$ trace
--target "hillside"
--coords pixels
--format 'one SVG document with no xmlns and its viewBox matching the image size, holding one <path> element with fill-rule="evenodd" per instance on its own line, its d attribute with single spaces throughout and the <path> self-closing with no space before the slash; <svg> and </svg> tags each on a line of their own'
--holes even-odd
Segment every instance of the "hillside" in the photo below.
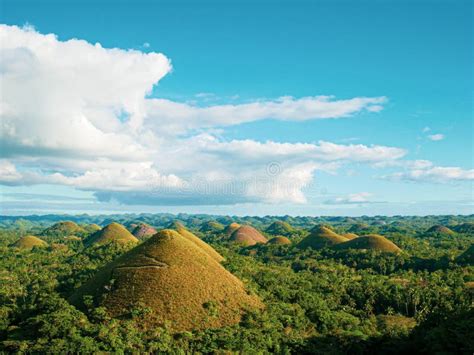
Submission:
<svg viewBox="0 0 474 355">
<path fill-rule="evenodd" d="M 346 239 L 350 240 L 354 239 L 358 237 L 358 235 L 354 233 L 345 233 L 340 235 L 346 238 Z"/>
<path fill-rule="evenodd" d="M 244 225 L 235 230 L 230 237 L 229 240 L 243 245 L 248 246 L 254 245 L 260 243 L 267 243 L 268 240 L 258 231 L 254 228 L 248 225 Z"/>
<path fill-rule="evenodd" d="M 459 233 L 472 234 L 474 235 L 474 222 L 466 222 L 452 227 L 453 230 Z"/>
<path fill-rule="evenodd" d="M 294 229 L 289 223 L 282 221 L 275 221 L 269 226 L 265 229 L 265 232 L 274 235 L 290 236 L 294 231 Z"/>
<path fill-rule="evenodd" d="M 70 221 L 63 221 L 54 224 L 43 231 L 40 235 L 47 236 L 63 236 L 79 234 L 83 234 L 87 231 L 85 229 L 74 222 Z"/>
<path fill-rule="evenodd" d="M 348 239 L 336 233 L 326 226 L 320 225 L 315 227 L 311 230 L 310 234 L 297 244 L 297 247 L 302 249 L 309 248 L 315 249 L 319 249 L 332 246 L 337 244 L 346 242 Z"/>
<path fill-rule="evenodd" d="M 386 238 L 380 235 L 374 234 L 362 236 L 346 242 L 335 246 L 335 249 L 340 250 L 354 249 L 367 250 L 375 250 L 383 252 L 392 253 L 400 253 L 401 249 L 396 245 L 392 242 Z"/>
<path fill-rule="evenodd" d="M 94 233 L 87 238 L 84 242 L 86 246 L 106 244 L 109 243 L 127 244 L 130 243 L 137 243 L 138 239 L 134 236 L 122 225 L 116 222 L 112 222 L 100 230 Z"/>
<path fill-rule="evenodd" d="M 220 223 L 216 221 L 207 221 L 201 225 L 200 230 L 201 232 L 206 233 L 210 232 L 211 233 L 215 233 L 223 231 L 225 227 Z"/>
<path fill-rule="evenodd" d="M 132 233 L 136 238 L 141 239 L 149 237 L 157 233 L 156 229 L 146 224 L 142 223 L 140 223 L 133 228 Z"/>
<path fill-rule="evenodd" d="M 181 235 L 199 247 L 215 260 L 219 262 L 223 261 L 224 259 L 217 251 L 198 237 L 192 233 L 180 223 L 176 222 L 171 224 L 174 228 L 170 228 L 177 231 Z"/>
<path fill-rule="evenodd" d="M 41 239 L 35 236 L 29 235 L 22 237 L 12 244 L 9 246 L 17 248 L 28 250 L 37 247 L 47 247 L 49 243 L 47 243 Z"/>
<path fill-rule="evenodd" d="M 162 325 L 168 320 L 172 329 L 176 331 L 211 328 L 216 328 L 237 323 L 246 308 L 262 307 L 261 301 L 255 296 L 248 295 L 241 281 L 230 273 L 199 247 L 175 231 L 171 230 L 163 230 L 148 240 L 97 272 L 95 276 L 75 292 L 69 301 L 83 310 L 82 297 L 86 295 L 92 295 L 97 305 L 104 306 L 111 317 L 120 317 L 128 314 L 136 302 L 141 302 L 155 312 L 144 320 L 144 326 Z"/>
<path fill-rule="evenodd" d="M 449 228 L 442 225 L 435 225 L 426 230 L 425 234 L 434 235 L 454 235 L 455 233 L 454 231 Z"/>
<path fill-rule="evenodd" d="M 273 245 L 287 245 L 291 244 L 290 238 L 289 240 L 288 238 L 281 236 L 276 236 L 278 237 L 271 238 L 268 242 L 268 244 Z"/>
<path fill-rule="evenodd" d="M 472 244 L 468 249 L 456 258 L 456 262 L 460 264 L 474 265 L 474 244 Z"/>
<path fill-rule="evenodd" d="M 237 223 L 233 222 L 226 226 L 223 232 L 225 235 L 230 236 L 239 228 L 241 227 L 241 225 Z"/>
</svg>

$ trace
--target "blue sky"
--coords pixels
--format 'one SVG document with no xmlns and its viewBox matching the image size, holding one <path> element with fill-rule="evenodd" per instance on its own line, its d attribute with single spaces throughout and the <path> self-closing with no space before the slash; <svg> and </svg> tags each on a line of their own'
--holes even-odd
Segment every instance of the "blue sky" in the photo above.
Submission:
<svg viewBox="0 0 474 355">
<path fill-rule="evenodd" d="M 472 32 L 472 5 L 470 1 L 327 1 L 209 1 L 205 2 L 125 1 L 76 1 L 2 1 L 1 18 L 6 36 L 18 39 L 4 46 L 5 58 L 25 67 L 6 66 L 2 71 L 4 90 L 23 91 L 26 95 L 5 97 L 4 107 L 40 106 L 19 116 L 5 112 L 3 159 L 2 214 L 20 214 L 50 212 L 192 212 L 236 214 L 284 214 L 329 215 L 474 213 L 473 205 Z M 89 143 L 92 153 L 80 144 L 84 139 L 60 141 L 68 125 L 40 133 L 42 127 L 52 127 L 69 115 L 90 121 L 106 137 L 94 150 L 95 138 Z M 106 58 L 93 62 L 104 76 L 91 76 L 87 60 L 73 60 L 96 56 L 96 42 L 104 48 L 124 49 L 122 56 L 108 50 Z M 339 113 L 345 99 L 385 98 Z M 172 69 L 158 57 L 135 56 L 132 65 L 126 58 L 129 48 L 144 53 L 162 53 L 171 63 Z M 333 96 L 334 112 L 322 115 L 315 96 Z M 14 70 L 34 70 L 35 80 L 13 81 Z M 56 34 L 55 52 L 38 49 L 35 43 L 50 44 L 43 35 Z M 195 186 L 197 180 L 223 188 L 210 194 Z M 55 100 L 66 105 L 56 112 L 42 106 Z M 126 143 L 109 149 L 108 137 L 112 134 Z M 123 77 L 107 70 L 125 60 Z M 65 79 L 81 78 L 81 91 L 71 83 L 60 89 Z M 242 191 L 229 195 L 228 184 L 242 186 Z M 147 179 L 127 173 L 145 168 Z M 25 61 L 21 49 L 26 49 L 37 62 Z M 265 174 L 273 162 L 279 167 L 276 175 Z M 68 45 L 70 39 L 86 40 L 87 48 L 77 43 Z M 98 88 L 97 101 L 90 98 L 88 93 Z M 120 100 L 102 93 L 108 90 L 120 96 Z M 24 129 L 30 122 L 38 122 L 38 128 Z M 273 187 L 262 192 L 261 180 Z M 218 112 L 209 120 L 209 108 Z M 306 115 L 307 104 L 316 105 Z M 117 156 L 129 148 L 128 157 Z M 31 42 L 28 37 L 33 31 L 37 36 Z M 310 97 L 311 103 L 298 101 Z M 282 191 L 290 183 L 291 191 Z"/>
</svg>

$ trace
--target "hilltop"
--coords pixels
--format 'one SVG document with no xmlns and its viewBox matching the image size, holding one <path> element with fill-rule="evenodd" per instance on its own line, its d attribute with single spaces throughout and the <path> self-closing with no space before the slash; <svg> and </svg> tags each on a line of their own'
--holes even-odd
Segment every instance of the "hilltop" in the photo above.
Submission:
<svg viewBox="0 0 474 355">
<path fill-rule="evenodd" d="M 49 227 L 44 230 L 40 235 L 49 236 L 65 236 L 69 235 L 82 234 L 86 233 L 85 229 L 74 222 L 70 221 L 62 221 L 57 223 L 56 223 Z"/>
<path fill-rule="evenodd" d="M 454 231 L 449 228 L 442 225 L 435 225 L 426 230 L 425 234 L 438 235 L 454 235 L 455 233 Z"/>
<path fill-rule="evenodd" d="M 203 241 L 198 237 L 192 233 L 179 222 L 173 222 L 170 226 L 174 227 L 168 229 L 173 229 L 177 231 L 181 235 L 199 247 L 215 260 L 219 262 L 223 261 L 224 259 L 218 252 L 209 245 Z"/>
<path fill-rule="evenodd" d="M 149 237 L 157 233 L 156 229 L 144 223 L 140 223 L 140 224 L 134 226 L 133 230 L 132 228 L 132 233 L 136 238 L 141 239 Z"/>
<path fill-rule="evenodd" d="M 235 222 L 233 222 L 226 226 L 223 232 L 225 235 L 230 236 L 239 228 L 241 227 L 241 225 Z"/>
<path fill-rule="evenodd" d="M 27 235 L 27 236 L 22 237 L 12 244 L 9 246 L 21 249 L 25 249 L 27 250 L 32 249 L 36 247 L 40 247 L 40 248 L 49 246 L 48 245 L 48 243 L 41 239 L 35 236 L 31 235 Z"/>
<path fill-rule="evenodd" d="M 291 244 L 291 241 L 287 238 L 282 236 L 278 236 L 273 238 L 268 241 L 268 244 L 275 245 L 287 245 Z"/>
<path fill-rule="evenodd" d="M 134 236 L 122 225 L 116 222 L 112 222 L 100 230 L 94 233 L 87 238 L 84 242 L 85 246 L 90 246 L 96 244 L 105 244 L 114 242 L 120 244 L 137 243 L 138 239 Z"/>
<path fill-rule="evenodd" d="M 472 244 L 468 249 L 456 258 L 456 262 L 460 264 L 463 264 L 474 265 L 474 244 Z"/>
<path fill-rule="evenodd" d="M 254 228 L 247 225 L 245 225 L 240 227 L 232 233 L 229 240 L 247 246 L 251 246 L 260 243 L 267 243 L 268 240 L 258 231 Z"/>
<path fill-rule="evenodd" d="M 345 233 L 340 235 L 349 240 L 350 240 L 354 239 L 358 237 L 358 235 L 354 233 Z"/>
<path fill-rule="evenodd" d="M 453 227 L 452 228 L 453 230 L 459 233 L 472 234 L 474 234 L 474 223 L 472 222 L 466 222 Z"/>
<path fill-rule="evenodd" d="M 297 246 L 299 248 L 304 249 L 306 248 L 319 249 L 332 246 L 337 244 L 346 242 L 348 239 L 334 232 L 334 231 L 323 225 L 318 225 L 313 228 L 308 236 L 303 239 Z"/>
<path fill-rule="evenodd" d="M 148 328 L 169 322 L 171 328 L 176 331 L 212 328 L 217 328 L 238 323 L 245 309 L 262 307 L 261 301 L 255 296 L 248 295 L 241 281 L 230 273 L 201 248 L 175 231 L 171 230 L 162 230 L 142 244 L 136 247 L 102 269 L 90 280 L 76 291 L 69 301 L 84 310 L 82 300 L 84 295 L 92 295 L 96 305 L 105 307 L 112 318 L 126 316 L 138 301 L 154 311 L 146 318 L 143 324 Z"/>
<path fill-rule="evenodd" d="M 392 253 L 400 253 L 401 249 L 396 245 L 392 242 L 386 238 L 380 235 L 376 234 L 371 234 L 369 235 L 361 236 L 338 245 L 334 247 L 339 250 L 355 249 L 368 250 L 375 250 L 383 252 Z"/>
<path fill-rule="evenodd" d="M 294 229 L 289 223 L 282 221 L 275 221 L 269 226 L 265 229 L 265 232 L 273 235 L 277 235 L 288 236 L 294 233 Z"/>
<path fill-rule="evenodd" d="M 223 231 L 225 227 L 220 223 L 216 221 L 207 221 L 201 225 L 200 231 L 204 233 L 211 232 L 219 232 Z"/>
</svg>

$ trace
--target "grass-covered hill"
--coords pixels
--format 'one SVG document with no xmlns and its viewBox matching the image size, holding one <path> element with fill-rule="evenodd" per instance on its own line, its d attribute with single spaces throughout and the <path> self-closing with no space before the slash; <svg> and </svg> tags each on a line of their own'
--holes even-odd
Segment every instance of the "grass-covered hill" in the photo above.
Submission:
<svg viewBox="0 0 474 355">
<path fill-rule="evenodd" d="M 291 244 L 291 240 L 286 237 L 282 236 L 278 236 L 271 238 L 268 242 L 268 244 L 273 245 L 287 245 Z"/>
<path fill-rule="evenodd" d="M 430 235 L 454 235 L 455 233 L 454 231 L 447 227 L 442 225 L 435 225 L 426 230 L 425 234 Z"/>
<path fill-rule="evenodd" d="M 140 224 L 135 225 L 131 232 L 135 237 L 139 239 L 143 239 L 151 236 L 157 233 L 157 230 L 149 225 L 144 223 L 140 223 Z"/>
<path fill-rule="evenodd" d="M 41 239 L 35 236 L 31 235 L 27 235 L 27 236 L 22 237 L 16 241 L 12 244 L 10 246 L 15 248 L 28 250 L 30 250 L 28 249 L 48 247 L 48 243 Z"/>
<path fill-rule="evenodd" d="M 356 249 L 363 250 L 373 250 L 381 252 L 392 253 L 400 253 L 401 249 L 391 241 L 384 237 L 380 235 L 374 234 L 369 234 L 371 235 L 361 236 L 340 244 L 334 247 L 338 250 Z"/>
<path fill-rule="evenodd" d="M 212 220 L 211 221 L 207 221 L 202 224 L 200 228 L 200 231 L 203 233 L 217 233 L 223 231 L 225 227 L 224 225 L 216 221 Z"/>
<path fill-rule="evenodd" d="M 263 244 L 268 242 L 267 238 L 263 236 L 260 232 L 251 226 L 247 225 L 244 225 L 235 230 L 230 237 L 229 240 L 236 243 L 247 246 L 251 246 L 257 244 Z"/>
<path fill-rule="evenodd" d="M 310 232 L 310 234 L 297 244 L 297 247 L 301 249 L 311 248 L 314 249 L 320 249 L 332 246 L 337 244 L 346 242 L 348 239 L 338 234 L 326 226 L 322 225 L 318 225 L 313 228 Z"/>
<path fill-rule="evenodd" d="M 225 227 L 223 231 L 224 235 L 229 236 L 231 236 L 233 233 L 235 231 L 241 227 L 241 225 L 235 222 L 232 222 Z"/>
<path fill-rule="evenodd" d="M 187 229 L 181 222 L 175 222 L 170 225 L 171 229 L 175 230 L 181 235 L 188 240 L 193 243 L 204 251 L 215 260 L 219 262 L 223 261 L 224 259 L 218 252 Z"/>
<path fill-rule="evenodd" d="M 47 236 L 64 236 L 80 234 L 81 235 L 87 231 L 81 226 L 74 222 L 70 221 L 63 221 L 54 224 L 43 231 L 40 235 Z"/>
<path fill-rule="evenodd" d="M 122 225 L 116 222 L 112 222 L 100 230 L 94 233 L 84 240 L 84 244 L 87 246 L 114 243 L 120 244 L 137 243 L 138 239 L 134 236 Z"/>
<path fill-rule="evenodd" d="M 279 235 L 288 237 L 289 236 L 294 232 L 294 228 L 288 223 L 283 221 L 275 221 L 269 226 L 265 229 L 265 232 L 272 235 Z"/>
<path fill-rule="evenodd" d="M 95 276 L 73 294 L 70 301 L 84 310 L 83 296 L 92 295 L 97 305 L 104 306 L 111 317 L 125 317 L 136 303 L 140 303 L 153 310 L 143 323 L 147 326 L 163 325 L 168 322 L 171 328 L 176 331 L 211 328 L 216 328 L 234 324 L 238 322 L 244 310 L 248 308 L 261 308 L 262 304 L 258 297 L 249 295 L 246 291 L 242 282 L 229 272 L 200 247 L 174 230 L 162 230 L 156 235 L 97 272 Z"/>
</svg>

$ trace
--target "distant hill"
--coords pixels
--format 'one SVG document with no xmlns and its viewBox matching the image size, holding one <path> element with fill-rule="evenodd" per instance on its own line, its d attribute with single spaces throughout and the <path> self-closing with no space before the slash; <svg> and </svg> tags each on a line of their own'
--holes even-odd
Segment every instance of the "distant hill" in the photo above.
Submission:
<svg viewBox="0 0 474 355">
<path fill-rule="evenodd" d="M 224 225 L 216 221 L 208 221 L 206 222 L 205 222 L 201 225 L 200 230 L 201 232 L 206 233 L 210 232 L 213 233 L 223 231 L 225 227 L 224 226 Z"/>
<path fill-rule="evenodd" d="M 297 244 L 297 247 L 302 249 L 309 248 L 315 249 L 319 249 L 332 246 L 338 244 L 346 242 L 348 239 L 334 232 L 334 231 L 323 225 L 318 225 L 313 228 L 310 232 L 310 234 Z"/>
<path fill-rule="evenodd" d="M 186 228 L 179 222 L 174 222 L 169 225 L 174 227 L 170 228 L 175 230 L 184 237 L 195 244 L 202 249 L 215 260 L 219 263 L 225 259 L 213 248 L 191 232 Z"/>
<path fill-rule="evenodd" d="M 474 244 L 472 244 L 468 249 L 456 258 L 456 262 L 460 264 L 463 264 L 474 265 Z"/>
<path fill-rule="evenodd" d="M 469 234 L 473 234 L 474 236 L 474 223 L 472 222 L 466 222 L 453 227 L 451 228 L 455 231 L 459 233 Z"/>
<path fill-rule="evenodd" d="M 157 233 L 156 229 L 144 223 L 140 223 L 133 228 L 132 233 L 136 238 L 141 239 L 149 237 Z"/>
<path fill-rule="evenodd" d="M 229 240 L 243 245 L 248 246 L 254 245 L 260 243 L 266 243 L 268 240 L 258 231 L 254 228 L 248 225 L 244 225 L 235 230 L 230 237 Z"/>
<path fill-rule="evenodd" d="M 374 234 L 362 236 L 348 241 L 338 245 L 334 248 L 338 250 L 357 249 L 375 250 L 389 253 L 397 253 L 402 252 L 400 248 L 392 242 L 386 238 L 380 235 Z"/>
<path fill-rule="evenodd" d="M 291 244 L 290 238 L 289 240 L 288 238 L 281 236 L 276 236 L 278 237 L 271 238 L 268 242 L 267 244 L 274 245 L 287 245 Z"/>
<path fill-rule="evenodd" d="M 138 239 L 134 236 L 122 225 L 116 222 L 112 222 L 100 230 L 94 233 L 85 239 L 84 243 L 87 247 L 95 244 L 98 245 L 110 243 L 126 244 L 131 243 L 137 243 Z"/>
<path fill-rule="evenodd" d="M 345 233 L 340 235 L 346 238 L 346 239 L 350 240 L 354 239 L 358 237 L 358 235 L 354 233 Z"/>
<path fill-rule="evenodd" d="M 43 248 L 48 246 L 48 243 L 39 238 L 35 236 L 29 235 L 22 237 L 12 244 L 9 246 L 21 249 L 29 250 L 34 248 L 37 247 Z"/>
<path fill-rule="evenodd" d="M 142 324 L 146 327 L 160 326 L 168 321 L 172 330 L 179 331 L 222 327 L 238 323 L 246 308 L 259 308 L 263 306 L 258 298 L 247 293 L 242 282 L 230 273 L 201 248 L 175 231 L 171 230 L 163 230 L 98 271 L 94 277 L 76 291 L 70 298 L 70 302 L 84 310 L 83 295 L 92 295 L 96 305 L 105 307 L 109 315 L 113 317 L 127 316 L 138 301 L 153 310 L 152 314 L 146 317 Z"/>
<path fill-rule="evenodd" d="M 40 235 L 49 236 L 65 236 L 69 235 L 82 234 L 86 233 L 85 229 L 74 222 L 70 221 L 63 221 L 54 224 L 43 231 Z"/>
<path fill-rule="evenodd" d="M 425 232 L 425 234 L 429 234 L 434 235 L 434 234 L 439 235 L 454 235 L 455 233 L 454 231 L 449 228 L 442 225 L 435 225 L 431 227 Z"/>
<path fill-rule="evenodd" d="M 237 230 L 237 229 L 241 227 L 241 225 L 237 223 L 233 222 L 231 223 L 225 227 L 224 231 L 223 231 L 225 235 L 230 236 L 231 236 L 233 232 Z"/>
<path fill-rule="evenodd" d="M 270 226 L 265 229 L 265 232 L 274 235 L 290 236 L 293 232 L 294 234 L 294 229 L 289 223 L 281 221 L 274 221 Z"/>
<path fill-rule="evenodd" d="M 86 225 L 83 228 L 89 233 L 93 233 L 101 229 L 101 227 L 97 224 L 94 223 Z"/>
</svg>

